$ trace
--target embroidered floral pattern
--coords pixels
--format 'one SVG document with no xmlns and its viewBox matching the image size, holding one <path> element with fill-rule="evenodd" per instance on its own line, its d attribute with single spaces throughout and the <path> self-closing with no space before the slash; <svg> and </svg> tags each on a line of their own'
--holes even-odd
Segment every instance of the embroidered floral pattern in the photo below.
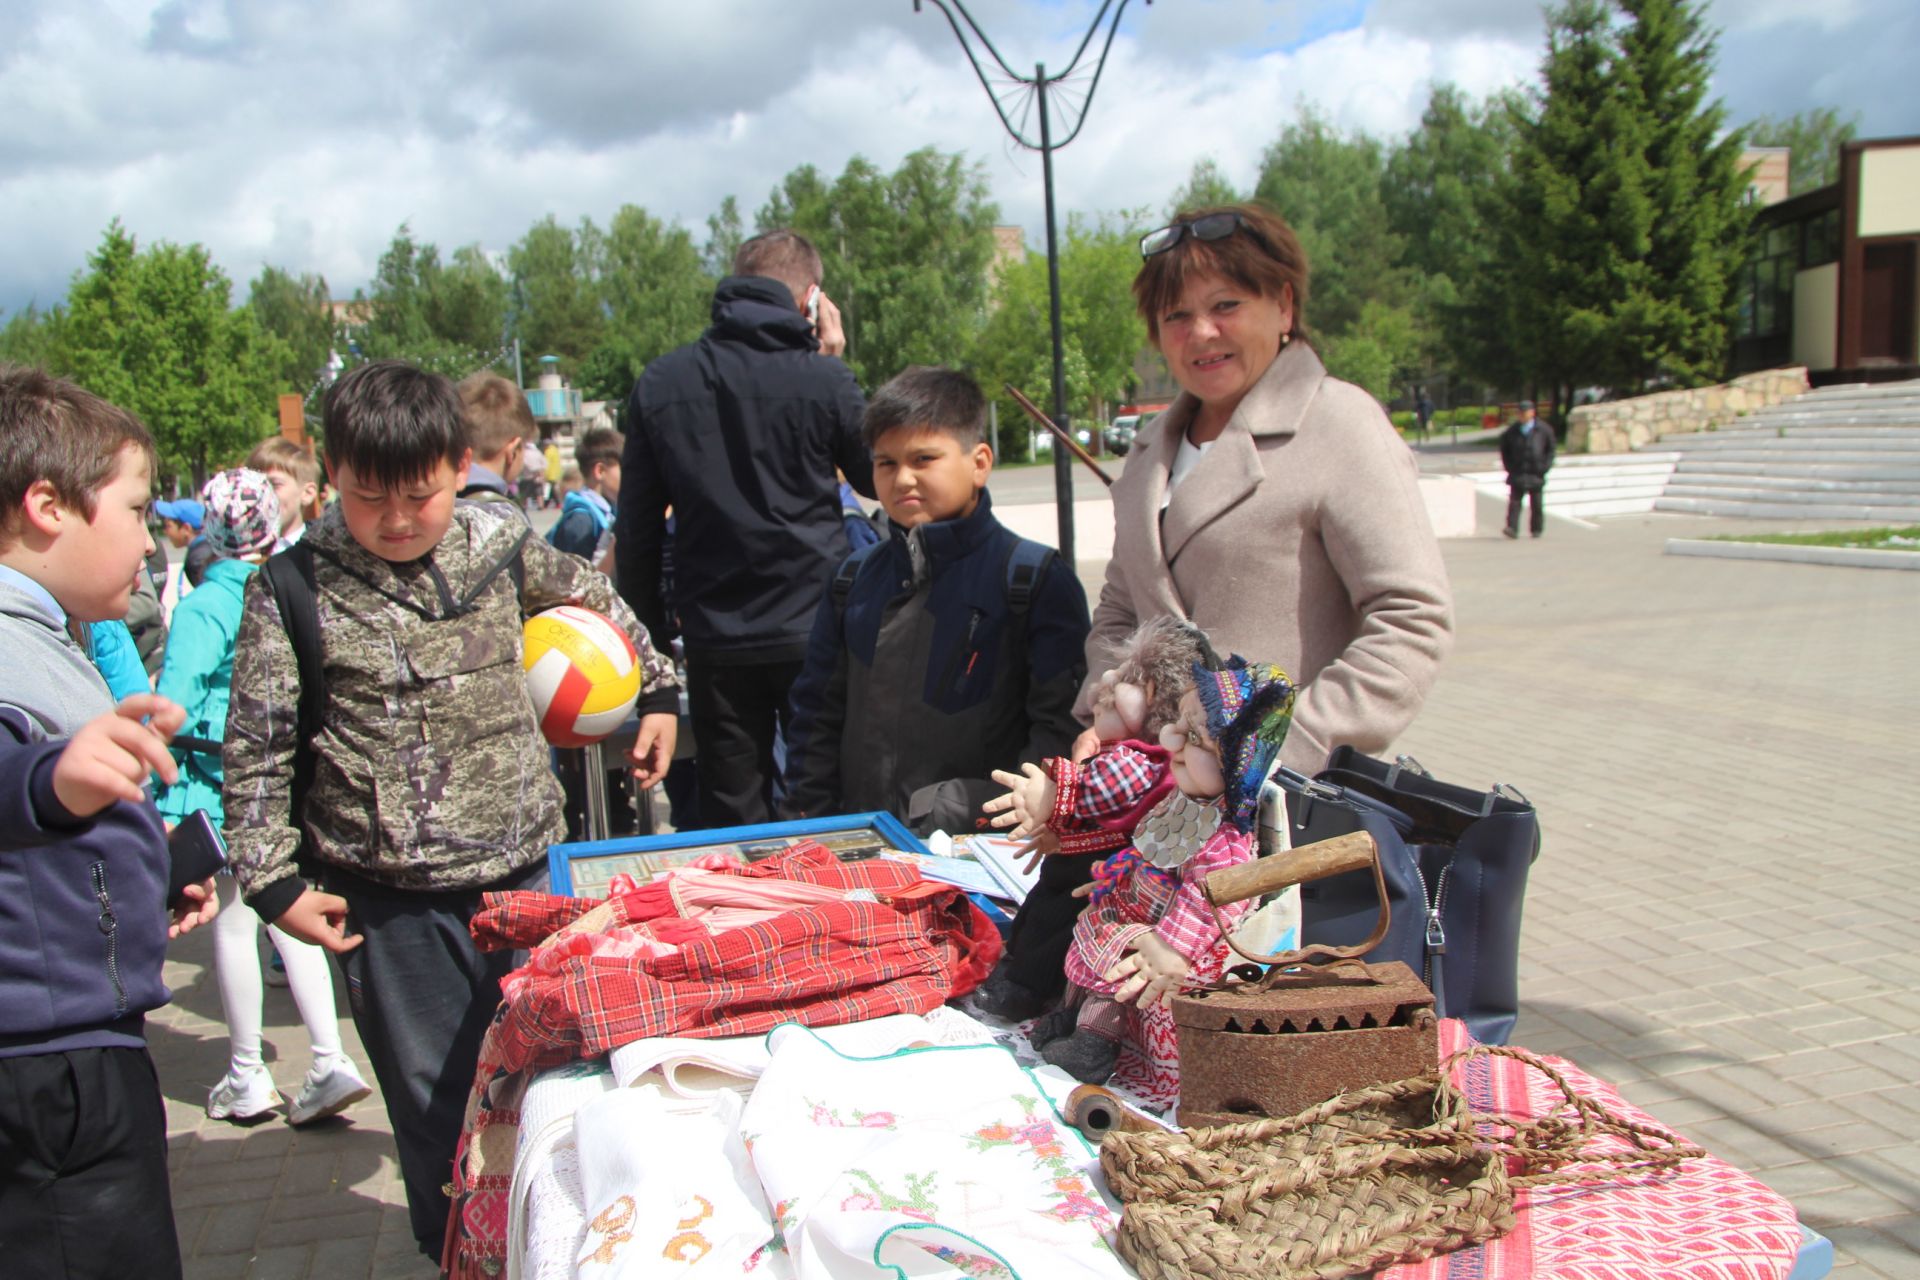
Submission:
<svg viewBox="0 0 1920 1280">
<path fill-rule="evenodd" d="M 1053 1207 L 1047 1212 L 1064 1222 L 1087 1221 L 1104 1233 L 1114 1229 L 1111 1212 L 1067 1157 L 1067 1148 L 1051 1116 L 1036 1113 L 1041 1101 L 1033 1096 L 1015 1095 L 1026 1117 L 1017 1124 L 996 1123 L 977 1130 L 969 1139 L 969 1145 L 982 1152 L 1004 1147 L 1028 1147 L 1036 1167 L 1051 1177 Z"/>
<path fill-rule="evenodd" d="M 1013 1271 L 997 1259 L 982 1254 L 964 1251 L 943 1245 L 913 1241 L 923 1249 L 967 1276 L 976 1277 L 980 1280 L 999 1280 L 1013 1277 Z"/>
<path fill-rule="evenodd" d="M 856 1109 L 851 1112 L 851 1121 L 843 1119 L 839 1111 L 811 1099 L 803 1099 L 809 1109 L 812 1123 L 818 1127 L 865 1128 L 893 1131 L 898 1129 L 897 1117 L 891 1112 L 881 1111 L 869 1113 Z"/>
<path fill-rule="evenodd" d="M 930 1197 L 939 1176 L 931 1172 L 919 1175 L 906 1174 L 906 1195 L 902 1197 L 886 1192 L 871 1175 L 861 1169 L 848 1170 L 849 1176 L 867 1185 L 868 1191 L 855 1193 L 842 1200 L 841 1210 L 880 1210 L 898 1213 L 931 1224 L 940 1210 Z"/>
</svg>

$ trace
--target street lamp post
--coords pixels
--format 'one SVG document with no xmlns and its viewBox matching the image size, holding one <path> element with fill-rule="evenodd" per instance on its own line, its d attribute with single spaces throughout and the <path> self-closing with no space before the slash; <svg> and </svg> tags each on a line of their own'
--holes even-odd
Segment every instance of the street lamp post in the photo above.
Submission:
<svg viewBox="0 0 1920 1280">
<path fill-rule="evenodd" d="M 1070 420 L 1066 405 L 1061 293 L 1052 162 L 1052 152 L 1072 142 L 1082 128 L 1121 17 L 1131 0 L 1103 0 L 1078 48 L 1064 71 L 1049 76 L 1043 63 L 1037 64 L 1031 78 L 1014 73 L 959 0 L 925 0 L 945 16 L 1008 133 L 1018 145 L 1040 152 L 1042 159 L 1049 278 L 1052 357 L 1052 412 L 1055 423 L 1071 437 Z M 1060 554 L 1069 566 L 1075 563 L 1071 451 L 1056 445 L 1053 451 Z M 1057 141 L 1053 138 L 1049 94 L 1078 91 L 1067 83 L 1083 76 L 1087 82 L 1066 135 Z M 1028 116 L 1022 111 L 1017 124 L 1005 98 L 1021 101 L 1031 96 L 1037 109 L 1039 134 L 1036 141 L 1023 130 Z M 1103 23 L 1107 31 L 1097 59 L 1089 72 L 1080 72 L 1081 61 Z M 999 71 L 991 78 L 975 49 L 976 41 Z M 920 12 L 922 0 L 914 0 L 914 12 Z"/>
</svg>

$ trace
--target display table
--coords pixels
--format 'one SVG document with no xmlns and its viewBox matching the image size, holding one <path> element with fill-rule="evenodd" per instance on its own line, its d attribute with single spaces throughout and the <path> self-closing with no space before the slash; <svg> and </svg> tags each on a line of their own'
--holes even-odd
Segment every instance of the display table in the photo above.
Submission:
<svg viewBox="0 0 1920 1280">
<path fill-rule="evenodd" d="M 930 1015 L 818 1030 L 795 1027 L 733 1041 L 640 1041 L 603 1060 L 545 1071 L 531 1083 L 522 1105 L 508 1221 L 509 1274 L 537 1279 L 722 1273 L 836 1280 L 901 1276 L 1125 1277 L 1127 1269 L 1097 1238 L 1117 1221 L 1118 1208 L 1106 1199 L 1095 1151 L 1052 1112 L 1076 1083 L 1055 1070 L 1023 1067 L 993 1042 L 995 1030 L 951 1008 Z M 1521 1190 L 1517 1228 L 1490 1243 L 1379 1273 L 1388 1280 L 1495 1280 L 1502 1277 L 1575 1276 L 1606 1280 L 1814 1280 L 1831 1266 L 1831 1246 L 1801 1230 L 1789 1203 L 1755 1179 L 1718 1159 L 1698 1159 L 1671 1173 L 1593 1186 Z M 1456 1066 L 1455 1080 L 1477 1110 L 1539 1116 L 1561 1099 L 1553 1084 L 1513 1059 L 1476 1057 Z M 1554 1060 L 1574 1086 L 1626 1118 L 1656 1124 L 1599 1079 Z M 1464 1029 L 1451 1021 L 1442 1026 L 1442 1054 L 1465 1046 Z"/>
</svg>

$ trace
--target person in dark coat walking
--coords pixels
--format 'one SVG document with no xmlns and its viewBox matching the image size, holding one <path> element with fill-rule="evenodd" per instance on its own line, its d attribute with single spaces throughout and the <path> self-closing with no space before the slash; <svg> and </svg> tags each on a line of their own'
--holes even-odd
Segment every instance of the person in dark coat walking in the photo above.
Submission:
<svg viewBox="0 0 1920 1280">
<path fill-rule="evenodd" d="M 1544 530 L 1543 490 L 1547 475 L 1554 462 L 1555 442 L 1553 429 L 1537 422 L 1532 401 L 1522 401 L 1519 406 L 1520 419 L 1509 425 L 1500 437 L 1500 452 L 1507 475 L 1510 494 L 1504 533 L 1509 538 L 1517 538 L 1522 504 L 1531 499 L 1530 533 L 1534 538 L 1540 537 Z"/>
<path fill-rule="evenodd" d="M 872 463 L 860 432 L 865 402 L 850 369 L 838 357 L 845 344 L 837 310 L 821 291 L 821 259 L 807 239 L 789 231 L 771 231 L 745 242 L 714 295 L 711 327 L 699 340 L 650 362 L 630 395 L 615 560 L 619 589 L 660 646 L 669 643 L 669 610 L 677 620 L 687 660 L 689 709 L 699 746 L 699 814 L 710 827 L 771 821 L 775 739 L 788 714 L 790 690 L 801 669 L 815 614 L 838 565 L 850 552 L 835 468 L 865 497 L 873 494 Z M 671 603 L 659 591 L 664 550 L 674 566 Z"/>
</svg>

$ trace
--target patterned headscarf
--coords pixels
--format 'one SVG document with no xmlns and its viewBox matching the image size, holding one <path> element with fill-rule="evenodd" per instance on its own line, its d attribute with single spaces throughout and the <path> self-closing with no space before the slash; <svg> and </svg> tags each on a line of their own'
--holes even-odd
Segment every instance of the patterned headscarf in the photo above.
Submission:
<svg viewBox="0 0 1920 1280">
<path fill-rule="evenodd" d="M 216 474 L 201 491 L 206 509 L 204 535 L 216 553 L 222 558 L 237 558 L 271 551 L 278 537 L 280 509 L 277 494 L 269 477 L 258 471 L 236 468 Z"/>
<path fill-rule="evenodd" d="M 1255 820 L 1261 788 L 1275 764 L 1290 727 L 1296 691 L 1283 670 L 1271 664 L 1249 664 L 1238 655 L 1232 655 L 1221 670 L 1211 671 L 1196 663 L 1194 670 L 1196 690 L 1208 717 L 1208 728 L 1218 744 L 1227 790 L 1223 799 L 1230 822 L 1242 833 L 1250 831 Z"/>
</svg>

